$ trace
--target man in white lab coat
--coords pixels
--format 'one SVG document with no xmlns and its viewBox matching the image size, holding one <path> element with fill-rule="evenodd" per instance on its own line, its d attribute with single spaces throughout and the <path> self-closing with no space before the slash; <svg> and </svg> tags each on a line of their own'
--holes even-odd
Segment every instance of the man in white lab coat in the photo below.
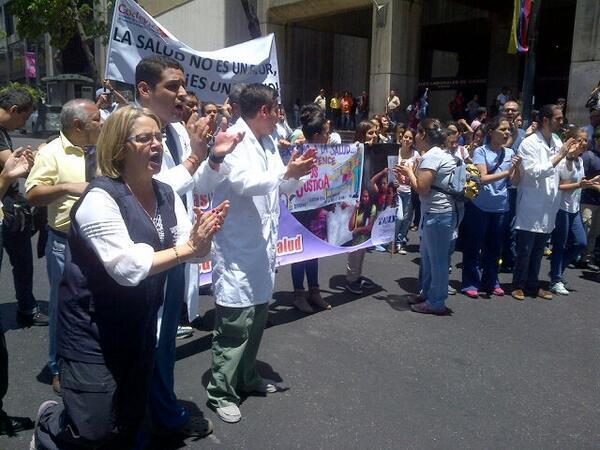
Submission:
<svg viewBox="0 0 600 450">
<path fill-rule="evenodd" d="M 209 134 L 215 124 L 210 124 L 204 117 L 190 127 L 190 134 L 180 122 L 186 93 L 183 67 L 174 59 L 162 56 L 153 56 L 142 59 L 136 68 L 136 93 L 139 104 L 148 108 L 160 118 L 164 132 L 162 168 L 156 178 L 170 185 L 176 193 L 181 196 L 191 220 L 194 220 L 194 202 L 193 195 L 195 190 L 206 192 L 206 186 L 210 186 L 224 178 L 227 170 L 220 162 L 226 153 L 232 151 L 240 138 L 236 133 L 218 134 L 212 157 L 207 160 Z M 153 429 L 161 434 L 174 433 L 193 436 L 204 436 L 212 431 L 212 424 L 201 416 L 190 416 L 187 410 L 177 402 L 174 389 L 175 339 L 183 301 L 196 302 L 198 297 L 198 264 L 181 264 L 168 271 L 165 298 L 159 323 L 160 330 L 149 402 Z"/>
<path fill-rule="evenodd" d="M 523 140 L 518 150 L 518 155 L 522 158 L 520 169 L 520 181 L 518 187 L 515 227 L 517 231 L 516 242 L 516 262 L 514 267 L 512 296 L 517 300 L 524 300 L 525 295 L 551 300 L 553 294 L 538 287 L 538 277 L 545 244 L 554 228 L 556 215 L 559 208 L 559 174 L 557 166 L 561 160 L 576 151 L 577 142 L 570 138 L 564 145 L 557 134 L 562 128 L 563 116 L 561 108 L 556 105 L 544 105 L 539 112 L 540 125 L 537 131 Z"/>
<path fill-rule="evenodd" d="M 256 369 L 256 359 L 268 312 L 268 302 L 272 299 L 275 271 L 276 244 L 278 235 L 279 205 L 280 193 L 290 193 L 300 186 L 300 178 L 309 173 L 315 163 L 314 151 L 299 156 L 295 153 L 286 168 L 283 164 L 276 144 L 271 136 L 277 123 L 277 91 L 261 84 L 250 84 L 240 94 L 241 117 L 231 129 L 245 133 L 243 141 L 224 160 L 230 171 L 228 177 L 215 186 L 213 201 L 217 204 L 227 198 L 231 203 L 228 219 L 213 243 L 213 283 L 216 302 L 215 328 L 213 334 L 212 355 L 212 374 L 207 390 L 209 404 L 225 422 L 233 423 L 242 419 L 238 406 L 241 394 L 252 392 L 275 392 L 277 388 L 272 381 L 262 379 Z"/>
</svg>

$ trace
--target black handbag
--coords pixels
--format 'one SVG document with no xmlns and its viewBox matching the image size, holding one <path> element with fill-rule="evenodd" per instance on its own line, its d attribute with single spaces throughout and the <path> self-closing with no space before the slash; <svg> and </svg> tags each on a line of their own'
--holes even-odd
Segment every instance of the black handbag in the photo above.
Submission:
<svg viewBox="0 0 600 450">
<path fill-rule="evenodd" d="M 26 202 L 5 197 L 3 200 L 3 211 L 4 213 L 3 226 L 11 232 L 24 232 L 33 235 L 34 231 L 34 224 L 32 211 L 30 206 Z"/>
</svg>

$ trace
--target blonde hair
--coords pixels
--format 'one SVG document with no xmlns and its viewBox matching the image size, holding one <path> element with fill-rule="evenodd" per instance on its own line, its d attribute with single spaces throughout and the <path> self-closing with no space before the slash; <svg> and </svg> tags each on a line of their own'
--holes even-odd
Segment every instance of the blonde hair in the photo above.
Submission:
<svg viewBox="0 0 600 450">
<path fill-rule="evenodd" d="M 98 169 L 102 175 L 112 178 L 118 178 L 122 173 L 123 169 L 122 160 L 120 156 L 124 148 L 126 140 L 130 135 L 134 122 L 139 118 L 144 117 L 148 117 L 154 120 L 160 129 L 161 127 L 160 119 L 148 109 L 135 106 L 128 106 L 118 109 L 108 117 L 102 127 L 98 140 L 96 153 Z"/>
</svg>

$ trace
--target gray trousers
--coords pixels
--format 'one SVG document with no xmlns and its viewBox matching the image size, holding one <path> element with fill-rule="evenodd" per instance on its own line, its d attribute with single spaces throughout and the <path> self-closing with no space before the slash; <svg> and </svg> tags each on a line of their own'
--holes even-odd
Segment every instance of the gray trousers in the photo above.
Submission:
<svg viewBox="0 0 600 450">
<path fill-rule="evenodd" d="M 110 368 L 106 365 L 80 362 L 58 358 L 63 403 L 49 407 L 41 416 L 35 434 L 37 448 L 46 450 L 81 449 L 130 450 L 136 446 L 145 417 L 149 389 L 153 366 L 153 355 L 141 355 L 140 357 L 131 359 L 126 368 L 124 363 L 119 369 Z"/>
</svg>

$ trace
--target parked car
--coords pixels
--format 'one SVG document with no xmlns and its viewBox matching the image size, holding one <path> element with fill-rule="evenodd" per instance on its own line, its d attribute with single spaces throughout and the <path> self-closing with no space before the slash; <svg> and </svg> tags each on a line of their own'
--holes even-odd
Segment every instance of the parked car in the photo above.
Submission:
<svg viewBox="0 0 600 450">
<path fill-rule="evenodd" d="M 45 127 L 41 126 L 41 124 L 37 127 L 37 131 L 40 132 L 44 131 L 51 133 L 58 133 L 60 130 L 60 114 L 63 106 L 58 105 L 47 105 L 47 109 L 45 123 Z M 38 112 L 36 109 L 26 122 L 24 129 L 21 130 L 22 134 L 33 134 L 36 130 L 36 124 L 38 120 Z"/>
</svg>

